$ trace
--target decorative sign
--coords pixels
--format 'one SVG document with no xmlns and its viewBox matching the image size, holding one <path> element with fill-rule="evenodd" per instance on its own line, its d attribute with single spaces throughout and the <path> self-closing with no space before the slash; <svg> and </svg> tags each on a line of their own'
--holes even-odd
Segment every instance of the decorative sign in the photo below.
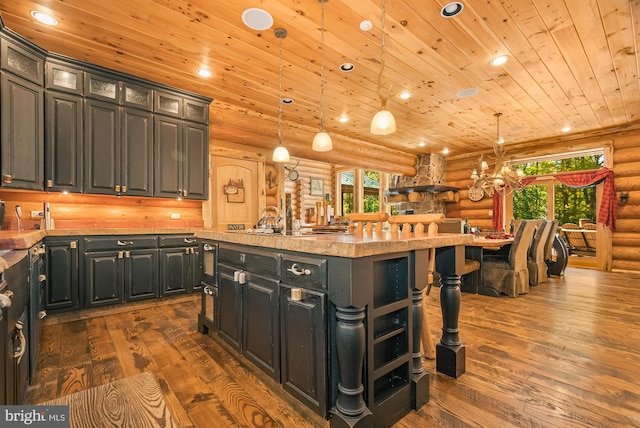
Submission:
<svg viewBox="0 0 640 428">
<path fill-rule="evenodd" d="M 227 203 L 244 203 L 244 185 L 242 179 L 235 181 L 230 178 L 229 183 L 223 186 L 223 190 L 227 197 Z"/>
<path fill-rule="evenodd" d="M 245 224 L 227 224 L 227 230 L 245 230 Z"/>
</svg>

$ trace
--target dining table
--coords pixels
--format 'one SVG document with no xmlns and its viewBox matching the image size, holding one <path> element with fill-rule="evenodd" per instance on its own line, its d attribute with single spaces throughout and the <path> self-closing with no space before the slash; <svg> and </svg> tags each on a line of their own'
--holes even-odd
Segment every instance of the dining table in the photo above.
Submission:
<svg viewBox="0 0 640 428">
<path fill-rule="evenodd" d="M 498 255 L 503 255 L 508 258 L 510 248 L 514 238 L 512 235 L 501 235 L 497 237 L 490 235 L 484 236 L 475 236 L 473 242 L 465 244 L 465 259 L 478 261 L 480 265 L 479 271 L 479 275 L 475 276 L 478 280 L 463 281 L 461 287 L 461 291 L 490 296 L 499 297 L 501 293 L 489 285 L 484 283 L 483 268 L 483 258 L 486 253 Z M 469 277 L 474 279 L 474 276 Z"/>
</svg>

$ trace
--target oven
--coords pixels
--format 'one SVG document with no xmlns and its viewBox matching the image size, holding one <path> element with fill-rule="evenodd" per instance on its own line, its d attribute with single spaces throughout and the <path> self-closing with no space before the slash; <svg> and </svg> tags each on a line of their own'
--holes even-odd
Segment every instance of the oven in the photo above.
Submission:
<svg viewBox="0 0 640 428">
<path fill-rule="evenodd" d="M 217 259 L 217 244 L 212 241 L 203 240 L 201 243 L 202 264 L 202 297 L 201 312 L 199 315 L 199 331 L 206 334 L 210 331 L 216 331 L 218 327 L 216 306 L 218 298 L 218 289 L 216 277 Z"/>
<path fill-rule="evenodd" d="M 2 330 L 0 346 L 2 353 L 3 372 L 5 381 L 3 386 L 4 390 L 1 404 L 7 404 L 12 405 L 21 404 L 25 396 L 29 378 L 29 345 L 26 338 L 29 338 L 29 316 L 28 312 L 29 294 L 29 259 L 27 250 L 13 250 L 0 255 L 6 261 L 4 271 L 0 274 L 3 287 L 2 295 L 6 298 L 0 298 L 2 302 L 2 319 L 0 323 Z"/>
<path fill-rule="evenodd" d="M 30 286 L 29 319 L 29 345 L 30 349 L 29 358 L 29 378 L 33 379 L 35 373 L 42 327 L 43 319 L 46 315 L 45 306 L 46 272 L 45 258 L 46 248 L 44 244 L 40 243 L 32 247 L 29 251 L 29 282 Z"/>
</svg>

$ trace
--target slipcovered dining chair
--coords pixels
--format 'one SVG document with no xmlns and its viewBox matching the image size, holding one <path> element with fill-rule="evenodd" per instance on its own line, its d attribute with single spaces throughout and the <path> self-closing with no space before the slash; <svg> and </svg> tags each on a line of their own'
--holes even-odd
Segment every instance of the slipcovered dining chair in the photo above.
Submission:
<svg viewBox="0 0 640 428">
<path fill-rule="evenodd" d="M 532 220 L 523 220 L 521 225 L 518 228 L 507 259 L 496 257 L 492 257 L 488 255 L 484 256 L 482 264 L 483 284 L 492 288 L 510 297 L 516 297 L 520 294 L 526 294 L 529 290 L 529 272 L 527 264 L 529 249 L 536 227 L 536 221 Z"/>
<path fill-rule="evenodd" d="M 553 226 L 554 221 L 549 221 L 543 220 L 538 226 L 533 239 L 530 249 L 528 261 L 529 279 L 529 285 L 534 286 L 547 281 L 548 277 L 547 272 L 547 266 L 545 262 L 545 251 Z"/>
</svg>

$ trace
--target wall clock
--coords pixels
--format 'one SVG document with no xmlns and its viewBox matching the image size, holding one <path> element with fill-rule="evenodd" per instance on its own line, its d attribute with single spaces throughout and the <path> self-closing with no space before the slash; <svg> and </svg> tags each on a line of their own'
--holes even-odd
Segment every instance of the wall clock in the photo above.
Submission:
<svg viewBox="0 0 640 428">
<path fill-rule="evenodd" d="M 476 184 L 473 185 L 469 187 L 468 196 L 470 200 L 476 202 L 481 200 L 485 196 L 485 192 L 483 188 L 476 183 Z"/>
</svg>

